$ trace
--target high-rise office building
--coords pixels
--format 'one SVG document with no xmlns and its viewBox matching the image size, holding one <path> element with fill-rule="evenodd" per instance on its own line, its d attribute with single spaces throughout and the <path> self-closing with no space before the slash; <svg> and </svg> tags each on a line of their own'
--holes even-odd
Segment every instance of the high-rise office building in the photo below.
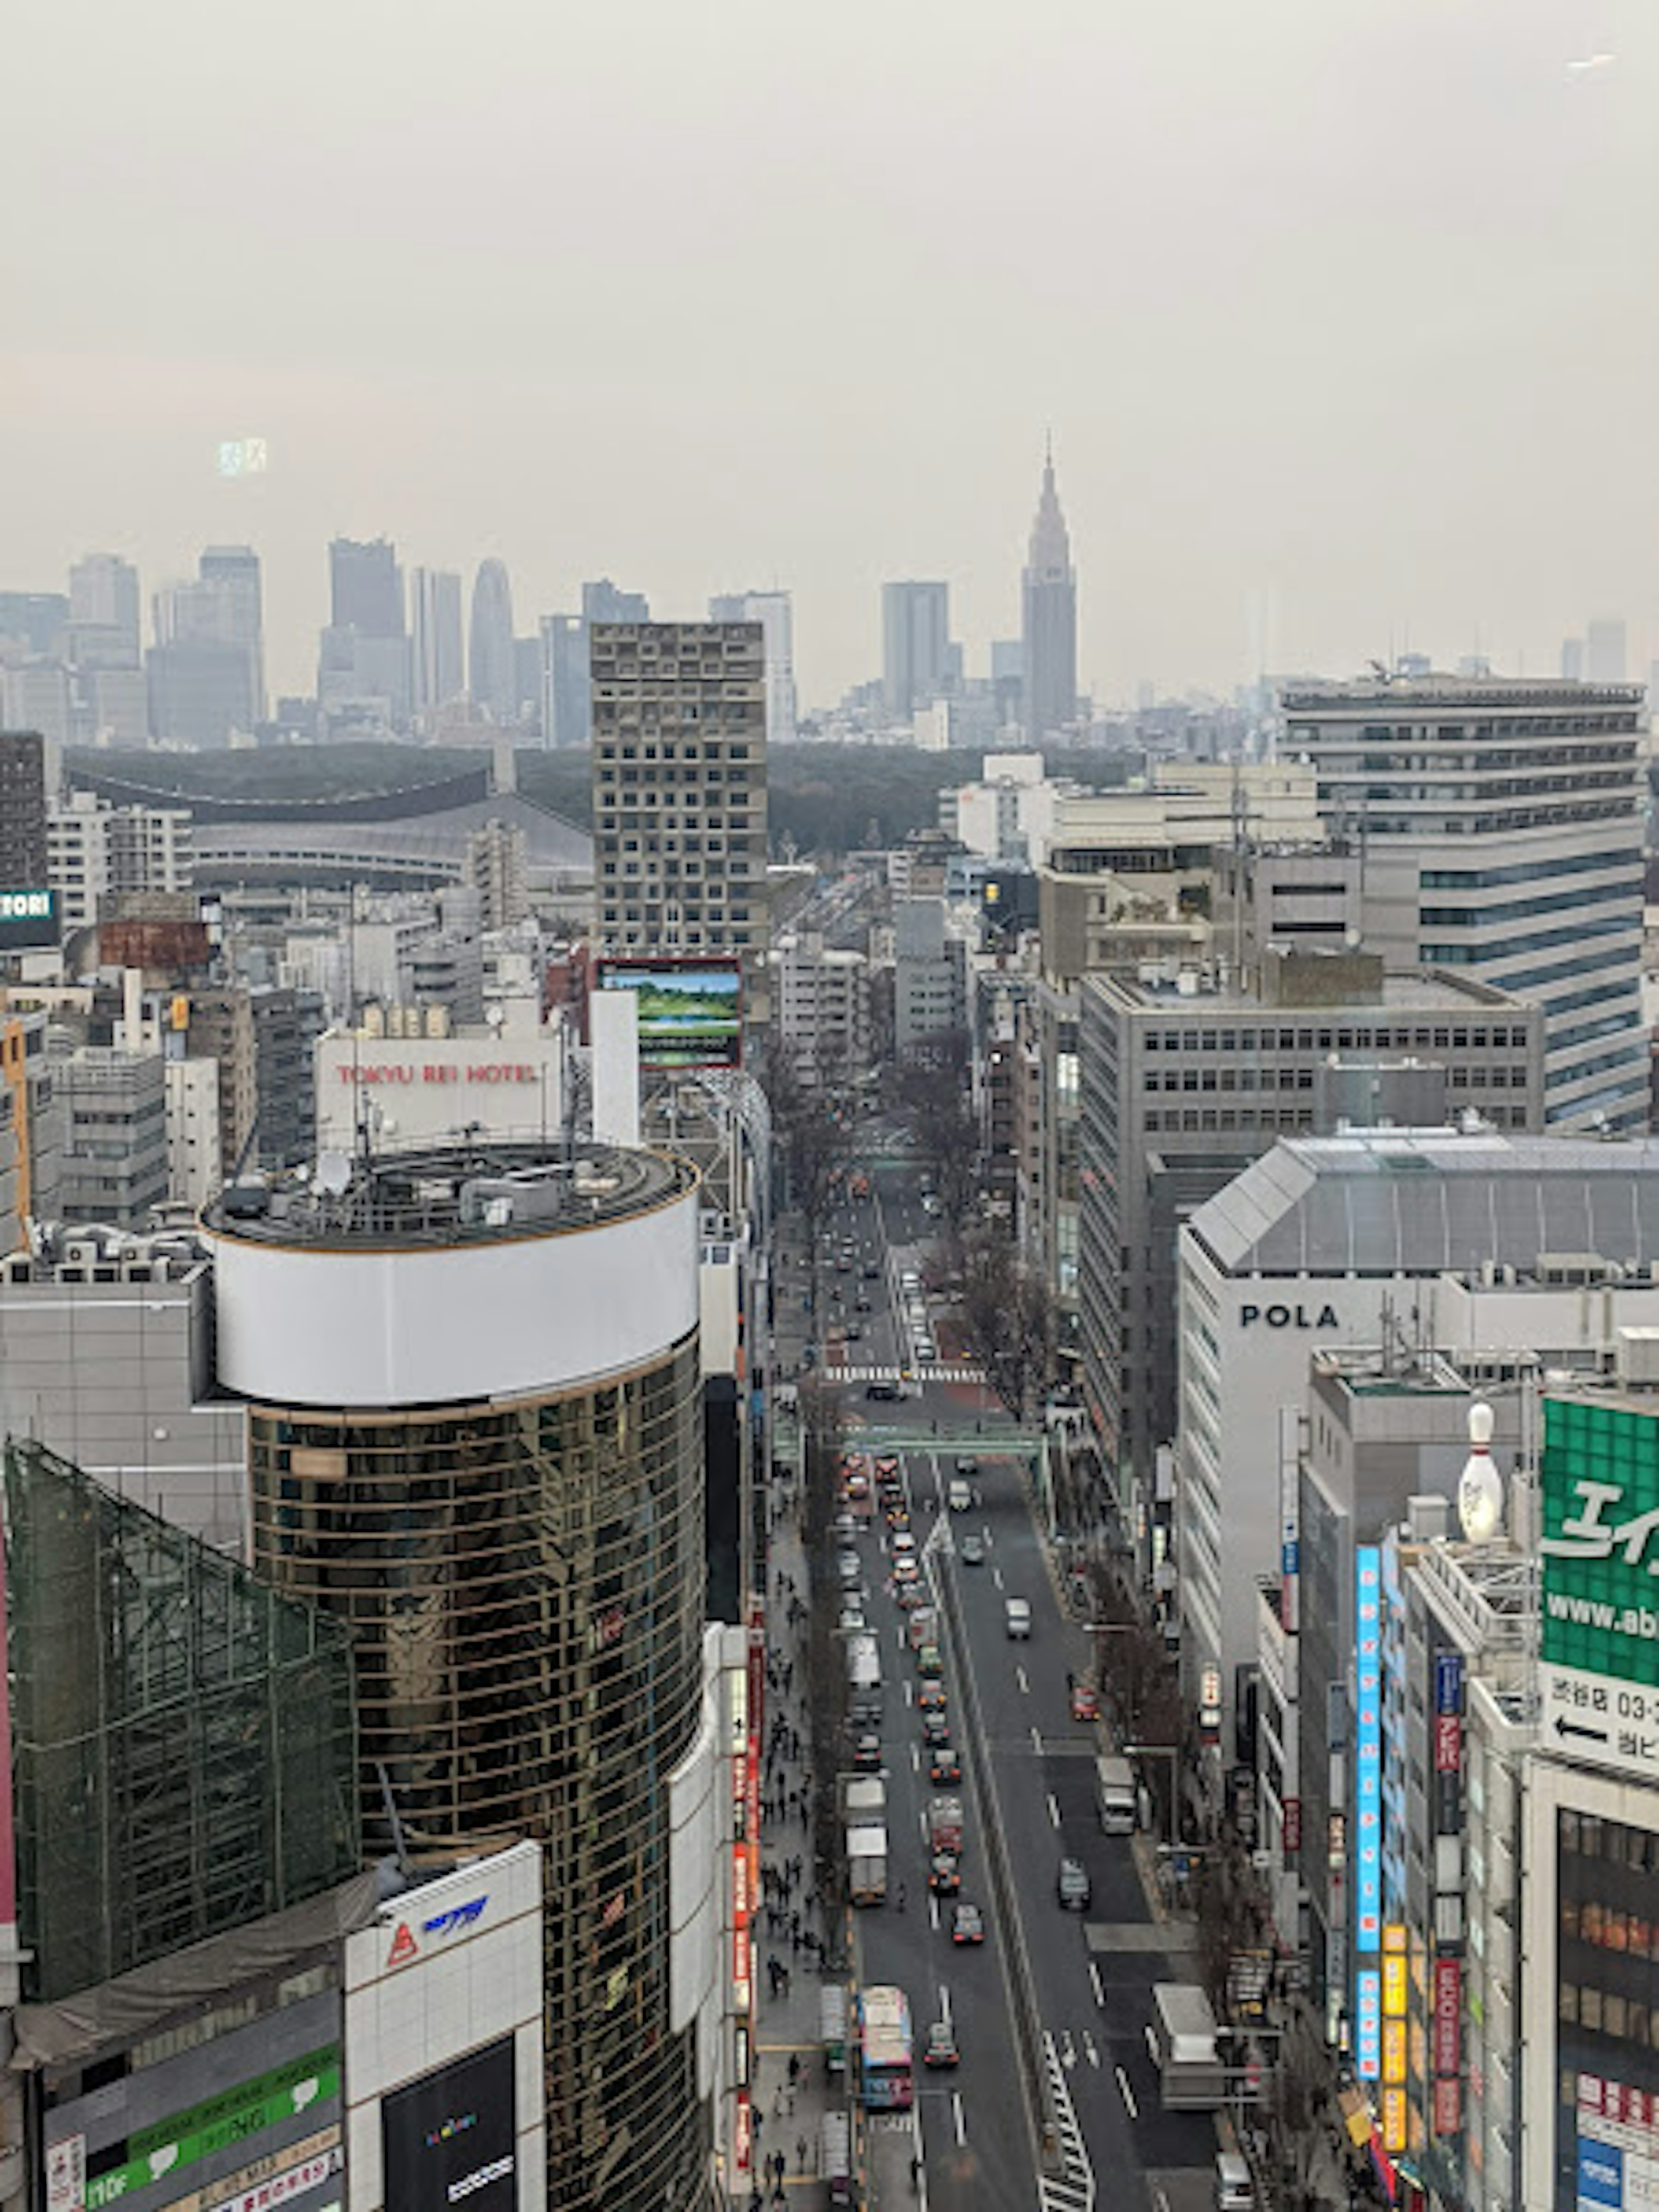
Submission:
<svg viewBox="0 0 1659 2212">
<path fill-rule="evenodd" d="M 459 697 L 465 689 L 461 610 L 461 579 L 459 574 L 416 568 L 410 576 L 410 603 L 412 638 L 413 708 L 416 714 L 428 714 Z"/>
<path fill-rule="evenodd" d="M 647 594 L 624 591 L 607 577 L 584 582 L 581 590 L 582 621 L 590 625 L 600 623 L 649 623 L 650 612 Z"/>
<path fill-rule="evenodd" d="M 1627 679 L 1627 647 L 1626 625 L 1620 617 L 1590 619 L 1586 628 L 1584 677 L 1591 684 L 1624 684 Z"/>
<path fill-rule="evenodd" d="M 267 1585 L 341 1616 L 353 1631 L 361 1750 L 360 1796 L 368 1851 L 449 1858 L 529 1835 L 557 1866 L 544 1923 L 548 2203 L 576 2212 L 623 2206 L 701 2212 L 709 2204 L 713 2052 L 704 2012 L 709 1744 L 704 1730 L 704 1502 L 696 1173 L 664 1154 L 589 1149 L 555 1160 L 538 1146 L 474 1146 L 404 1155 L 282 1187 L 280 1212 L 207 1215 L 216 1258 L 220 1379 L 248 1403 L 253 1563 Z"/>
<path fill-rule="evenodd" d="M 945 581 L 904 580 L 883 585 L 883 701 L 888 714 L 908 720 L 917 708 L 927 705 L 950 684 L 949 586 Z"/>
<path fill-rule="evenodd" d="M 1071 561 L 1068 535 L 1057 495 L 1051 448 L 1046 454 L 1040 496 L 1023 579 L 1024 704 L 1027 736 L 1035 743 L 1069 725 L 1076 717 L 1078 699 L 1077 662 L 1076 580 Z"/>
<path fill-rule="evenodd" d="M 758 623 L 599 624 L 591 631 L 594 859 L 601 944 L 614 951 L 741 955 L 751 1012 L 763 1003 L 767 948 L 767 769 L 763 641 Z"/>
<path fill-rule="evenodd" d="M 78 630 L 86 626 L 112 634 L 112 641 L 118 641 L 124 653 L 123 659 L 104 664 L 137 666 L 141 647 L 139 578 L 135 566 L 111 552 L 85 555 L 70 571 L 70 623 Z"/>
<path fill-rule="evenodd" d="M 591 737 L 591 703 L 587 623 L 580 616 L 557 614 L 543 617 L 540 623 L 543 738 L 546 746 L 565 748 L 586 745 Z"/>
<path fill-rule="evenodd" d="M 796 737 L 797 697 L 793 664 L 793 614 L 790 593 L 781 589 L 713 596 L 709 602 L 709 619 L 720 622 L 757 621 L 762 624 L 765 651 L 768 744 L 791 744 Z"/>
<path fill-rule="evenodd" d="M 49 839 L 46 749 L 42 735 L 33 731 L 0 731 L 0 890 L 43 888 L 48 881 Z"/>
<path fill-rule="evenodd" d="M 471 600 L 469 647 L 468 690 L 475 706 L 487 713 L 498 726 L 506 726 L 516 720 L 518 702 L 514 646 L 513 617 L 509 580 L 504 563 L 493 556 L 479 563 Z"/>
<path fill-rule="evenodd" d="M 331 628 L 354 629 L 367 638 L 404 635 L 403 577 L 397 562 L 395 547 L 385 538 L 367 542 L 338 538 L 330 544 Z"/>
<path fill-rule="evenodd" d="M 1450 968 L 1542 1006 L 1546 1022 L 1546 1121 L 1550 1129 L 1644 1130 L 1648 1120 L 1647 1042 L 1640 1016 L 1645 720 L 1641 687 L 1549 680 L 1385 675 L 1350 683 L 1297 685 L 1284 693 L 1287 750 L 1312 762 L 1325 819 L 1364 843 L 1362 933 L 1390 966 Z"/>
<path fill-rule="evenodd" d="M 216 592 L 222 611 L 220 635 L 246 650 L 251 660 L 256 720 L 264 719 L 262 591 L 260 562 L 252 547 L 231 545 L 206 547 L 198 562 L 199 580 Z"/>
<path fill-rule="evenodd" d="M 200 556 L 197 579 L 163 587 L 152 602 L 155 642 L 147 658 L 152 734 L 199 747 L 222 746 L 234 731 L 250 732 L 263 715 L 263 643 L 260 571 L 258 556 L 247 547 L 210 547 Z"/>
</svg>

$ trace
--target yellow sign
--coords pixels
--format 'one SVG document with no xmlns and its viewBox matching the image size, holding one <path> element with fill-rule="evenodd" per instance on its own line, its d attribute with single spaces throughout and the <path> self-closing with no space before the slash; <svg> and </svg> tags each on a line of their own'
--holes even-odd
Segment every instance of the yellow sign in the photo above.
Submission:
<svg viewBox="0 0 1659 2212">
<path fill-rule="evenodd" d="M 183 995 L 174 995 L 170 1005 L 170 1026 L 175 1031 L 187 1030 L 190 1026 L 190 1000 Z"/>
<path fill-rule="evenodd" d="M 1383 1948 L 1386 1953 L 1405 1953 L 1408 1947 L 1407 1930 L 1404 1923 L 1387 1923 L 1383 1930 Z"/>
<path fill-rule="evenodd" d="M 1390 2019 L 1382 2022 L 1382 2080 L 1389 2084 L 1404 2084 L 1407 2078 L 1407 2048 L 1406 2023 L 1402 2020 Z"/>
<path fill-rule="evenodd" d="M 1403 1954 L 1385 1953 L 1382 1960 L 1382 2010 L 1385 2016 L 1404 2020 L 1408 2008 L 1408 1982 L 1407 1962 Z"/>
<path fill-rule="evenodd" d="M 1382 2124 L 1384 2147 L 1390 2154 L 1404 2151 L 1407 2142 L 1407 2104 L 1405 2089 L 1398 2087 L 1385 2087 L 1382 2093 Z"/>
</svg>

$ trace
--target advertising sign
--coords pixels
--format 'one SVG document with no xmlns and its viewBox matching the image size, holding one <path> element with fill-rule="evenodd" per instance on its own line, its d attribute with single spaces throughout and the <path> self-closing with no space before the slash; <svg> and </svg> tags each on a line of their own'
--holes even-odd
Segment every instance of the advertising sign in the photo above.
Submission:
<svg viewBox="0 0 1659 2212">
<path fill-rule="evenodd" d="M 1456 2075 L 1461 2067 L 1461 1961 L 1455 1958 L 1440 1958 L 1435 1961 L 1433 2008 L 1434 2049 L 1434 2070 L 1437 2075 Z"/>
<path fill-rule="evenodd" d="M 334 2045 L 306 2054 L 183 2112 L 129 2135 L 120 2160 L 88 2182 L 85 2195 L 86 2212 L 91 2212 L 228 2148 L 340 2096 L 340 2050 Z"/>
<path fill-rule="evenodd" d="M 1651 1780 L 1659 1778 L 1659 1419 L 1648 1413 L 1604 1404 L 1547 1398 L 1542 1475 L 1542 1683 L 1545 1741 L 1553 1747 Z"/>
<path fill-rule="evenodd" d="M 1382 1753 L 1381 1553 L 1377 1547 L 1356 1547 L 1355 1786 L 1357 1834 L 1355 1854 L 1355 1949 L 1360 1953 L 1376 1953 L 1380 1947 L 1382 1899 Z"/>
<path fill-rule="evenodd" d="M 386 2095 L 381 2107 L 385 2203 L 402 2212 L 447 2212 L 464 2202 L 471 2212 L 514 2212 L 517 2203 L 514 2039 L 508 2036 Z"/>
<path fill-rule="evenodd" d="M 1455 1652 L 1441 1652 L 1435 1656 L 1435 1710 L 1438 1715 L 1458 1715 L 1462 1711 L 1463 1686 L 1463 1662 L 1462 1655 Z"/>
<path fill-rule="evenodd" d="M 1408 2039 L 1407 2024 L 1403 2019 L 1385 2018 L 1382 2026 L 1382 2078 L 1386 2084 L 1405 2084 L 1408 2075 Z"/>
<path fill-rule="evenodd" d="M 1456 1714 L 1442 1714 L 1435 1716 L 1434 1730 L 1434 1770 L 1440 1774 L 1456 1774 L 1461 1771 L 1462 1756 L 1462 1720 Z"/>
<path fill-rule="evenodd" d="M 1407 1963 L 1405 1955 L 1391 1952 L 1384 1955 L 1382 1962 L 1382 2011 L 1386 2018 L 1404 2021 L 1408 2008 L 1408 1988 Z"/>
<path fill-rule="evenodd" d="M 1407 2110 L 1406 2092 L 1403 2087 L 1386 2087 L 1382 2095 L 1383 2147 L 1391 2154 L 1401 2153 L 1407 2145 Z"/>
<path fill-rule="evenodd" d="M 676 962 L 669 958 L 631 959 L 607 958 L 599 964 L 599 988 L 631 990 L 637 994 L 639 1060 L 641 1067 L 737 1067 L 742 1065 L 741 972 L 737 962 Z"/>
<path fill-rule="evenodd" d="M 1362 2079 L 1376 2080 L 1381 2073 L 1382 2019 L 1381 1975 L 1376 1968 L 1361 1969 L 1357 1975 L 1356 2069 Z"/>
<path fill-rule="evenodd" d="M 1299 1797 L 1286 1797 L 1283 1803 L 1283 1846 L 1287 1856 L 1299 1851 L 1302 1838 L 1302 1809 Z"/>
<path fill-rule="evenodd" d="M 1456 2078 L 1443 2078 L 1436 2081 L 1433 2086 L 1432 2109 L 1433 2133 L 1443 2137 L 1455 2136 L 1461 2131 L 1461 2083 Z"/>
<path fill-rule="evenodd" d="M 39 888 L 21 890 L 0 890 L 0 952 L 56 947 L 60 942 L 61 932 L 58 894 L 53 889 Z"/>
</svg>

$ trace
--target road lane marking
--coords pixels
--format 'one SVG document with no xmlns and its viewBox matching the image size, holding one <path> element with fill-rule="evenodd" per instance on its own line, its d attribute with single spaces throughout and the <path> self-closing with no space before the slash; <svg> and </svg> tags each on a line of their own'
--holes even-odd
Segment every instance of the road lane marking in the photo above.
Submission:
<svg viewBox="0 0 1659 2212">
<path fill-rule="evenodd" d="M 939 2003 L 941 2021 L 948 2027 L 951 2023 L 951 2014 L 950 1996 L 948 1986 L 941 1982 L 939 1985 Z"/>
<path fill-rule="evenodd" d="M 1120 2063 L 1115 2069 L 1118 2087 L 1132 2122 L 1138 2119 L 1138 2108 L 1129 2082 L 1123 2069 Z"/>
<path fill-rule="evenodd" d="M 939 1899 L 936 1894 L 930 1892 L 928 1900 L 929 1915 L 931 1926 L 933 1931 L 937 1932 L 940 1925 L 940 1914 Z"/>
<path fill-rule="evenodd" d="M 1030 1682 L 1023 1665 L 1016 1663 L 1016 1677 L 1022 1693 L 1030 1695 Z"/>
<path fill-rule="evenodd" d="M 906 1677 L 903 1682 L 903 1687 L 905 1701 L 908 1708 L 913 1702 L 913 1686 L 909 1679 Z"/>
<path fill-rule="evenodd" d="M 1154 2189 L 1154 2212 L 1170 2212 L 1169 2200 L 1162 2187 Z"/>
<path fill-rule="evenodd" d="M 1091 1959 L 1088 1962 L 1088 1971 L 1097 2006 L 1104 2009 L 1106 2001 L 1097 1961 Z"/>
<path fill-rule="evenodd" d="M 1047 1808 L 1052 1826 L 1057 1831 L 1060 1828 L 1060 1815 L 1056 1801 L 1052 1792 L 1045 1793 Z"/>
<path fill-rule="evenodd" d="M 1003 1577 L 1000 1566 L 994 1566 L 993 1576 L 994 1586 L 1000 1591 L 1004 1587 Z"/>
<path fill-rule="evenodd" d="M 913 1742 L 910 1748 L 913 1769 L 913 1773 L 919 1774 L 920 1771 L 920 1748 Z"/>
<path fill-rule="evenodd" d="M 959 2148 L 965 2145 L 965 2118 L 960 2092 L 953 2090 L 951 2094 L 953 2117 L 957 2141 Z"/>
<path fill-rule="evenodd" d="M 1091 2065 L 1097 2069 L 1101 2063 L 1100 2055 L 1092 2038 L 1086 2029 L 1082 2033 L 1085 2055 Z"/>
<path fill-rule="evenodd" d="M 1038 1756 L 1042 1755 L 1043 1748 L 1042 1740 L 1036 1724 L 1031 1724 L 1030 1734 L 1034 1749 Z"/>
</svg>

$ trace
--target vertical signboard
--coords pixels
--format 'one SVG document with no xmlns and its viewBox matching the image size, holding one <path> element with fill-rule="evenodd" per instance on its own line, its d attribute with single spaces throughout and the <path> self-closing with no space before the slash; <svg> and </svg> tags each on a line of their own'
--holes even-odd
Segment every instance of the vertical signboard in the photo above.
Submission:
<svg viewBox="0 0 1659 2212">
<path fill-rule="evenodd" d="M 1354 1852 L 1355 1948 L 1358 1954 L 1374 1954 L 1380 1948 L 1382 1900 L 1381 1855 L 1382 1824 L 1381 1561 L 1379 1547 L 1364 1545 L 1356 1549 L 1355 1778 L 1356 1844 Z"/>
<path fill-rule="evenodd" d="M 1361 1968 L 1356 1975 L 1356 2070 L 1362 2078 L 1373 2081 L 1380 2076 L 1382 2052 L 1382 1977 L 1377 1968 Z"/>
<path fill-rule="evenodd" d="M 1645 1410 L 1579 1400 L 1546 1399 L 1542 1465 L 1543 1527 L 1541 1562 L 1543 1736 L 1549 1747 L 1654 1782 L 1659 1780 L 1659 1418 Z"/>
</svg>

